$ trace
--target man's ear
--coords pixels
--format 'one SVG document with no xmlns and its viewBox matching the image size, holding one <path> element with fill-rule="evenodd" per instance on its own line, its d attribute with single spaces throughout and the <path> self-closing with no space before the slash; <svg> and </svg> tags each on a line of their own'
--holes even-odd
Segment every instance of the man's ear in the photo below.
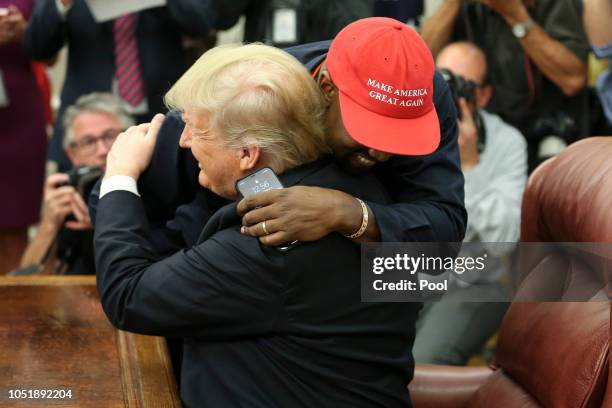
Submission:
<svg viewBox="0 0 612 408">
<path fill-rule="evenodd" d="M 262 151 L 260 147 L 253 145 L 249 145 L 238 150 L 240 170 L 244 172 L 249 172 L 256 168 L 260 161 Z"/>
<path fill-rule="evenodd" d="M 488 104 L 490 100 L 493 95 L 493 86 L 491 85 L 486 85 L 482 86 L 476 90 L 477 102 L 478 107 L 482 109 L 483 108 Z"/>
<path fill-rule="evenodd" d="M 318 75 L 318 84 L 321 91 L 323 95 L 325 101 L 326 107 L 329 107 L 336 97 L 338 91 L 336 87 L 331 80 L 328 71 L 324 70 Z"/>
</svg>

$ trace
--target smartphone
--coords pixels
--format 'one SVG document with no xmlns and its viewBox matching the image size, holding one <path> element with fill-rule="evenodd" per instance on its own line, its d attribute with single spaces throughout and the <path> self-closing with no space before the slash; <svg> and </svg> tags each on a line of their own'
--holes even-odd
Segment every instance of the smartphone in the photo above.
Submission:
<svg viewBox="0 0 612 408">
<path fill-rule="evenodd" d="M 272 169 L 268 167 L 264 167 L 256 172 L 241 179 L 236 182 L 236 190 L 240 193 L 242 197 L 247 197 L 250 195 L 275 189 L 280 189 L 284 188 L 277 176 Z M 276 247 L 277 251 L 286 252 L 299 244 L 299 241 L 295 240 L 295 241 L 283 244 Z"/>
<path fill-rule="evenodd" d="M 275 189 L 282 189 L 283 185 L 282 184 L 272 169 L 268 167 L 264 167 L 256 172 L 241 179 L 236 182 L 236 190 L 244 197 L 254 194 Z"/>
</svg>

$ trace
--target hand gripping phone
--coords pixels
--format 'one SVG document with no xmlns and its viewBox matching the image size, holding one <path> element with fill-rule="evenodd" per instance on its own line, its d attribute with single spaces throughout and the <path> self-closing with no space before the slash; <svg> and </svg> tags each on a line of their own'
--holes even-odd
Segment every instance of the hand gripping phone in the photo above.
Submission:
<svg viewBox="0 0 612 408">
<path fill-rule="evenodd" d="M 284 187 L 272 169 L 268 167 L 264 167 L 256 172 L 236 181 L 236 190 L 240 193 L 242 197 L 247 197 L 251 195 L 275 189 L 282 189 Z M 275 248 L 283 253 L 298 245 L 299 241 L 295 240 L 295 241 L 283 244 Z"/>
<path fill-rule="evenodd" d="M 284 188 L 282 184 L 272 169 L 268 167 L 264 167 L 256 172 L 236 181 L 236 189 L 243 197 L 247 197 L 250 195 L 275 189 L 280 189 Z"/>
</svg>

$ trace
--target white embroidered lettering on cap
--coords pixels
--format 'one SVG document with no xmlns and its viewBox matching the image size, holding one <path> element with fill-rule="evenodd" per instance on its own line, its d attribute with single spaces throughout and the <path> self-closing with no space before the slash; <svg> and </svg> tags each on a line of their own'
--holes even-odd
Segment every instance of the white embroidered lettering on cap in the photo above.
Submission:
<svg viewBox="0 0 612 408">
<path fill-rule="evenodd" d="M 414 98 L 421 97 L 416 99 L 401 99 L 391 96 L 386 95 L 380 92 L 373 90 L 369 91 L 369 97 L 373 99 L 378 100 L 391 105 L 403 107 L 419 107 L 424 105 L 424 98 L 421 98 L 428 95 L 427 89 L 423 88 L 415 89 L 397 89 L 392 86 L 370 78 L 367 81 L 367 86 L 377 89 L 395 96 Z"/>
<path fill-rule="evenodd" d="M 423 155 L 433 153 L 440 144 L 440 124 L 434 104 L 433 85 L 435 72 L 433 56 L 425 43 L 416 31 L 399 21 L 382 17 L 372 17 L 353 22 L 340 31 L 330 46 L 325 63 L 331 78 L 339 91 L 339 101 L 343 124 L 351 138 L 363 146 L 388 153 L 407 155 Z"/>
</svg>

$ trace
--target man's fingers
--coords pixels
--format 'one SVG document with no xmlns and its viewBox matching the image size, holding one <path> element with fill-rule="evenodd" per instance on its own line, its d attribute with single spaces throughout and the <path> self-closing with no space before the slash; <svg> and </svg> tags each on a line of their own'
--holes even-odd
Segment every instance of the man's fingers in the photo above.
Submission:
<svg viewBox="0 0 612 408">
<path fill-rule="evenodd" d="M 264 207 L 256 208 L 248 212 L 243 216 L 242 221 L 243 226 L 252 226 L 265 220 L 274 220 L 279 218 L 280 214 L 278 214 L 276 210 L 277 206 L 273 204 Z"/>
<path fill-rule="evenodd" d="M 55 202 L 61 200 L 70 202 L 72 196 L 75 192 L 74 187 L 70 186 L 63 186 L 58 188 L 51 190 L 46 198 L 46 201 L 51 202 Z"/>
<path fill-rule="evenodd" d="M 74 201 L 71 201 L 71 205 L 70 203 L 72 214 L 73 212 L 74 216 L 78 221 L 83 222 L 84 222 L 84 216 L 81 210 L 75 205 Z"/>
<path fill-rule="evenodd" d="M 466 99 L 462 97 L 459 98 L 459 103 L 460 109 L 462 113 L 462 117 L 464 117 L 466 113 L 466 112 L 471 115 Z"/>
<path fill-rule="evenodd" d="M 264 225 L 263 221 L 253 225 L 249 226 L 244 226 L 240 227 L 240 232 L 245 235 L 248 235 L 252 237 L 264 237 L 262 236 L 273 234 L 279 230 L 278 225 L 272 220 L 265 220 L 266 224 L 264 229 Z"/>
<path fill-rule="evenodd" d="M 160 129 L 162 125 L 165 118 L 166 117 L 162 114 L 156 114 L 152 120 L 148 129 L 146 137 L 152 137 L 150 138 L 156 139 Z"/>
<path fill-rule="evenodd" d="M 270 235 L 280 231 L 281 227 L 277 221 L 268 219 L 269 220 L 263 220 L 262 221 L 250 226 L 241 226 L 241 234 L 257 237 L 261 237 L 266 235 Z M 264 226 L 264 221 L 265 221 L 265 229 Z"/>
<path fill-rule="evenodd" d="M 54 203 L 54 205 L 50 206 L 50 207 L 57 216 L 61 215 L 66 216 L 72 213 L 72 208 L 71 203 L 72 202 L 68 201 L 66 202 L 62 202 Z"/>
<path fill-rule="evenodd" d="M 82 211 L 86 213 L 88 212 L 88 208 L 84 200 L 80 194 L 75 192 L 75 193 L 73 196 L 74 201 L 76 206 Z"/>
<path fill-rule="evenodd" d="M 237 211 L 239 215 L 243 215 L 257 207 L 261 207 L 266 206 L 272 204 L 279 199 L 282 190 L 272 190 L 263 192 L 248 196 L 239 202 L 237 207 Z"/>
<path fill-rule="evenodd" d="M 285 232 L 281 231 L 260 237 L 259 240 L 262 244 L 269 246 L 276 246 L 292 241 Z"/>
<path fill-rule="evenodd" d="M 54 205 L 48 207 L 48 215 L 59 224 L 63 222 L 66 217 L 72 214 L 72 208 L 70 200 L 69 202 Z"/>
<path fill-rule="evenodd" d="M 59 184 L 70 181 L 69 180 L 69 178 L 68 174 L 62 173 L 54 173 L 56 174 L 51 174 L 46 180 L 45 185 L 50 188 L 55 187 Z"/>
<path fill-rule="evenodd" d="M 467 102 L 464 98 L 460 98 L 459 101 L 460 108 L 461 112 L 461 117 L 460 122 L 465 123 L 472 125 L 474 124 L 473 116 L 472 112 Z"/>
<path fill-rule="evenodd" d="M 71 208 L 74 215 L 77 220 L 84 223 L 88 223 L 89 221 L 89 216 L 86 209 L 85 209 L 79 204 L 77 200 L 77 196 L 75 195 L 71 201 Z"/>
<path fill-rule="evenodd" d="M 56 209 L 60 207 L 64 207 L 65 206 L 70 207 L 71 205 L 72 200 L 71 200 L 70 196 L 60 196 L 55 198 L 49 202 L 49 207 Z"/>
<path fill-rule="evenodd" d="M 135 125 L 128 128 L 126 131 L 119 135 L 120 138 L 124 134 L 130 137 L 133 137 L 138 134 L 145 135 L 149 129 L 150 123 L 143 123 L 141 124 Z"/>
<path fill-rule="evenodd" d="M 68 221 L 64 224 L 66 228 L 73 230 L 86 230 L 91 228 L 90 224 L 85 222 L 75 221 Z"/>
</svg>

